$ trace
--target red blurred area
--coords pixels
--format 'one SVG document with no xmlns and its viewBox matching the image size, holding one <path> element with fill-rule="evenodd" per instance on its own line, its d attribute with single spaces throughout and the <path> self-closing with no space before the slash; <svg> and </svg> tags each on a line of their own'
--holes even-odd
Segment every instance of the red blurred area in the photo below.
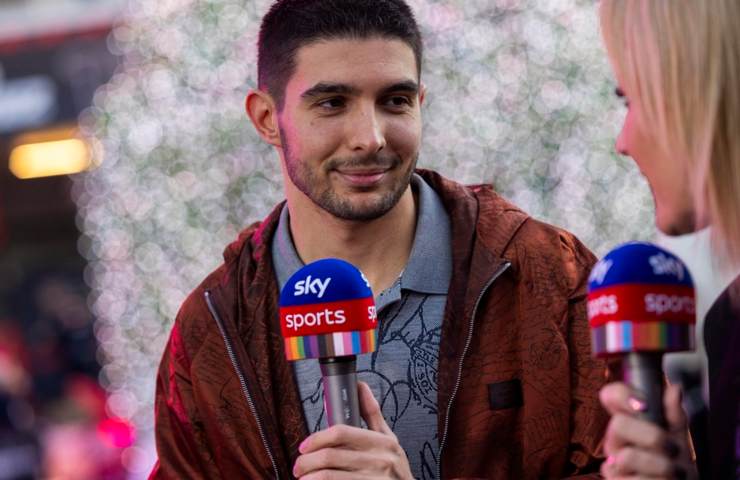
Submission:
<svg viewBox="0 0 740 480">
<path fill-rule="evenodd" d="M 97 429 L 99 435 L 102 441 L 115 448 L 123 448 L 131 446 L 135 440 L 135 428 L 127 420 L 116 418 L 108 418 L 99 422 Z"/>
</svg>

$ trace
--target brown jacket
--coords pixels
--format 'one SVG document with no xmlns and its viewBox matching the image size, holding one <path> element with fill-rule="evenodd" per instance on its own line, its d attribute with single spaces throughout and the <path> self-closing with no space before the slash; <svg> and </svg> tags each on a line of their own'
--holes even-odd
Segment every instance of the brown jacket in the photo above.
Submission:
<svg viewBox="0 0 740 480">
<path fill-rule="evenodd" d="M 591 358 L 585 303 L 587 276 L 595 258 L 573 235 L 534 220 L 495 194 L 489 186 L 464 187 L 427 170 L 418 172 L 439 193 L 452 221 L 453 272 L 441 337 L 438 367 L 438 418 L 442 478 L 472 477 L 499 479 L 560 478 L 598 471 L 598 450 L 608 417 L 598 404 L 597 392 L 605 381 L 605 365 Z M 225 252 L 225 262 L 188 297 L 177 317 L 159 369 L 156 399 L 156 432 L 159 460 L 150 478 L 275 478 L 290 479 L 299 444 L 308 434 L 291 366 L 285 359 L 278 320 L 278 289 L 270 255 L 270 242 L 279 218 L 280 205 L 266 220 L 247 229 Z"/>
</svg>

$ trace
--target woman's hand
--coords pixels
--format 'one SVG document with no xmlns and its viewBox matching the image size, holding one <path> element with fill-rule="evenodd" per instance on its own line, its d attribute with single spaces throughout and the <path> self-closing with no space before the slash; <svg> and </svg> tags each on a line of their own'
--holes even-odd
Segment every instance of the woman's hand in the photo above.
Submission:
<svg viewBox="0 0 740 480">
<path fill-rule="evenodd" d="M 633 392 L 624 383 L 610 383 L 600 390 L 600 401 L 612 416 L 607 429 L 604 446 L 608 459 L 602 464 L 601 473 L 607 479 L 633 480 L 642 479 L 697 479 L 698 475 L 690 454 L 686 417 L 681 405 L 681 392 L 677 386 L 668 386 L 664 396 L 664 402 L 668 431 L 638 417 L 645 406 L 644 402 L 634 396 Z"/>
</svg>

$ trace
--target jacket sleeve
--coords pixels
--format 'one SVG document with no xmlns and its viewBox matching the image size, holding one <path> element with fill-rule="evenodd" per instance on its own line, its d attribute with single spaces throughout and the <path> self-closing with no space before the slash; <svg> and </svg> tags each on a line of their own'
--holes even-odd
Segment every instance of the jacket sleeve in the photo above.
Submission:
<svg viewBox="0 0 740 480">
<path fill-rule="evenodd" d="M 159 367 L 156 386 L 155 411 L 155 432 L 158 460 L 149 478 L 156 479 L 223 478 L 213 460 L 213 454 L 205 436 L 204 424 L 199 414 L 193 394 L 193 388 L 190 373 L 190 363 L 181 332 L 181 323 L 184 307 L 179 314 L 171 333 Z"/>
<path fill-rule="evenodd" d="M 570 353 L 571 399 L 571 435 L 569 448 L 567 478 L 602 478 L 598 473 L 600 465 L 604 459 L 602 446 L 603 438 L 608 421 L 608 415 L 599 402 L 598 392 L 607 380 L 607 368 L 605 363 L 592 357 L 590 333 L 587 317 L 587 285 L 589 272 L 596 259 L 577 239 L 570 237 L 564 246 L 570 251 L 570 257 L 573 261 L 570 266 L 569 276 L 572 280 L 572 292 L 569 298 L 568 315 L 568 346 Z"/>
</svg>

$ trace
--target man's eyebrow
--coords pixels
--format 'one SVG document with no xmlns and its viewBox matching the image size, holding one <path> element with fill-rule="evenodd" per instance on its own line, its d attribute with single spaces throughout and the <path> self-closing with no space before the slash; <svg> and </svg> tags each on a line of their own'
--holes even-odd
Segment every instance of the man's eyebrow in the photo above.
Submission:
<svg viewBox="0 0 740 480">
<path fill-rule="evenodd" d="M 359 93 L 359 90 L 349 85 L 334 83 L 320 82 L 305 91 L 301 94 L 301 98 L 308 99 L 328 94 L 355 95 Z M 380 90 L 380 96 L 386 95 L 390 93 L 401 92 L 415 94 L 419 93 L 419 86 L 417 82 L 410 80 L 405 80 L 393 84 Z"/>
<path fill-rule="evenodd" d="M 330 94 L 338 94 L 349 95 L 356 94 L 358 90 L 346 84 L 339 84 L 320 82 L 305 91 L 301 94 L 301 98 L 313 98 L 321 95 Z"/>
<path fill-rule="evenodd" d="M 407 80 L 396 83 L 385 88 L 380 92 L 381 96 L 396 92 L 401 92 L 415 94 L 419 93 L 419 86 L 417 82 L 411 80 Z"/>
</svg>

